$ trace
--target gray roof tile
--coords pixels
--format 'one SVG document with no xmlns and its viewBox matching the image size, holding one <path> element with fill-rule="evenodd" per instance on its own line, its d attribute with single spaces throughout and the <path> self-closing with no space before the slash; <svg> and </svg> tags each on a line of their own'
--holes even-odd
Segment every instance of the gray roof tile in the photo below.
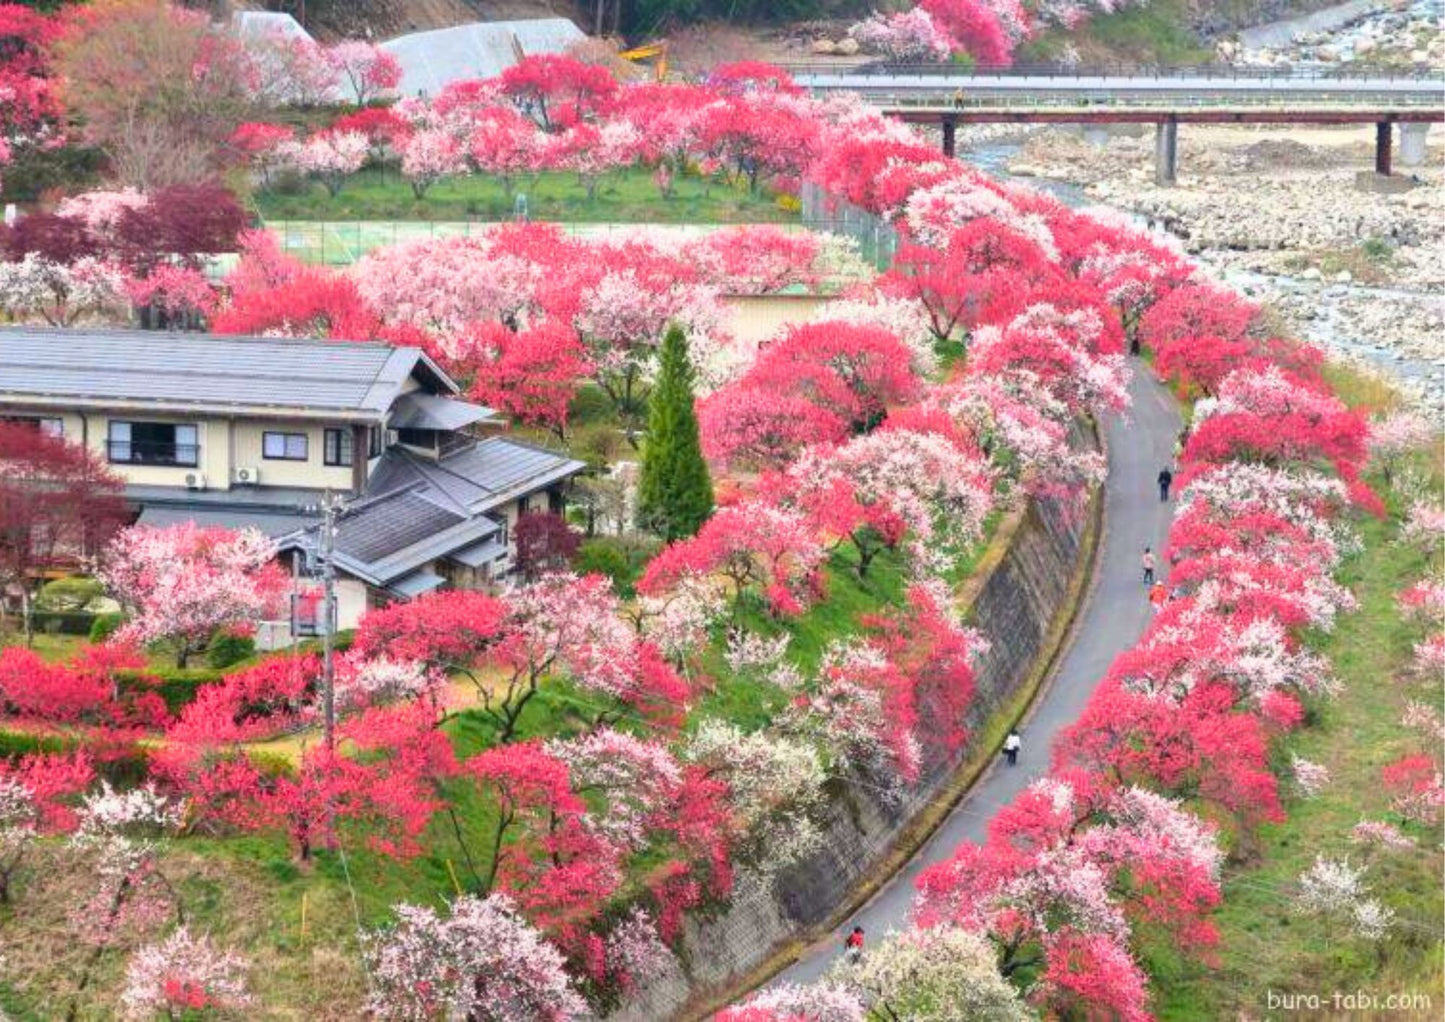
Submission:
<svg viewBox="0 0 1445 1022">
<path fill-rule="evenodd" d="M 466 520 L 464 516 L 451 512 L 416 492 L 408 490 L 388 495 L 355 507 L 343 516 L 339 524 L 335 545 L 336 551 L 362 562 L 375 562 L 431 537 Z"/>
<path fill-rule="evenodd" d="M 224 408 L 242 413 L 281 409 L 380 415 L 389 409 L 408 377 L 418 368 L 444 392 L 455 392 L 455 384 L 418 349 L 368 343 L 237 337 L 147 331 L 4 328 L 0 330 L 0 404 L 9 399 L 54 399 L 58 403 L 148 402 L 174 408 Z"/>
</svg>

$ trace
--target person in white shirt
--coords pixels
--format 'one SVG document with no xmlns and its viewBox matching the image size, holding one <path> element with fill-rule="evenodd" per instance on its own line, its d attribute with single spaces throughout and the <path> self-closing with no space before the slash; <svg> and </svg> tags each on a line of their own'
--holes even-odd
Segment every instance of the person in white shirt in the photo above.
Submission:
<svg viewBox="0 0 1445 1022">
<path fill-rule="evenodd" d="M 1018 755 L 1021 748 L 1021 739 L 1016 729 L 1010 731 L 1003 745 L 1003 751 L 1009 766 L 1016 766 Z"/>
</svg>

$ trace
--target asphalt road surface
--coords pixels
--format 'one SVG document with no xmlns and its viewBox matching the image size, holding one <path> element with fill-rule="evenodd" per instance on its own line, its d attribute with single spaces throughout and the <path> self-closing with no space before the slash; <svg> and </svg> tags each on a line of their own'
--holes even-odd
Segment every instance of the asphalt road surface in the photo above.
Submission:
<svg viewBox="0 0 1445 1022">
<path fill-rule="evenodd" d="M 863 925 L 870 946 L 889 932 L 907 928 L 917 875 L 926 867 L 950 857 L 961 841 L 983 841 L 989 819 L 1032 781 L 1046 774 L 1054 737 L 1078 717 L 1099 680 L 1116 656 L 1138 641 L 1150 617 L 1140 560 L 1145 545 L 1162 550 L 1174 504 L 1159 501 L 1156 476 L 1171 457 L 1180 422 L 1175 404 L 1145 366 L 1135 360 L 1130 391 L 1133 403 L 1127 420 L 1113 415 L 1103 422 L 1108 461 L 1102 543 L 1093 584 L 1049 687 L 1039 698 L 1021 732 L 1022 746 L 1017 767 L 996 762 L 954 809 L 925 845 L 839 932 L 812 947 L 772 982 L 806 983 L 822 976 L 841 956 L 843 938 L 853 925 Z M 1168 578 L 1165 563 L 1160 557 L 1159 578 Z"/>
</svg>

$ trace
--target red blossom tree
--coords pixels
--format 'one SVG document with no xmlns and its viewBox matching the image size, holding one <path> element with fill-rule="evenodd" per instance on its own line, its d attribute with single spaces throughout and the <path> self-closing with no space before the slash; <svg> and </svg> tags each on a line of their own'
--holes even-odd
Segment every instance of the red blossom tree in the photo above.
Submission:
<svg viewBox="0 0 1445 1022">
<path fill-rule="evenodd" d="M 461 768 L 489 794 L 497 807 L 488 850 L 491 865 L 483 883 L 483 891 L 499 890 L 511 895 L 540 928 L 568 933 L 583 926 L 602 908 L 621 880 L 619 849 L 586 827 L 586 805 L 572 789 L 568 765 L 544 751 L 538 743 L 528 742 L 485 751 L 465 761 Z"/>
<path fill-rule="evenodd" d="M 777 507 L 753 503 L 723 508 L 710 518 L 693 538 L 671 543 L 649 563 L 637 587 L 642 595 L 659 595 L 686 579 L 720 575 L 731 585 L 735 601 L 746 593 L 762 597 L 776 614 L 797 614 L 821 594 L 822 579 L 818 571 L 826 554 L 803 516 Z"/>
<path fill-rule="evenodd" d="M 536 120 L 539 126 L 548 132 L 595 118 L 608 110 L 619 87 L 616 80 L 607 68 L 582 62 L 564 55 L 544 54 L 529 56 L 507 68 L 499 78 L 501 94 L 512 100 L 522 112 Z"/>
<path fill-rule="evenodd" d="M 738 386 L 802 398 L 847 424 L 852 431 L 865 431 L 881 421 L 889 406 L 909 401 L 917 395 L 921 383 L 911 369 L 912 353 L 896 336 L 881 327 L 835 322 L 820 322 L 796 326 L 764 349 Z"/>
<path fill-rule="evenodd" d="M 76 566 L 98 552 L 129 516 L 123 498 L 123 483 L 91 449 L 41 431 L 38 419 L 34 424 L 0 421 L 0 588 L 20 593 L 25 634 L 30 637 L 32 600 L 47 571 Z"/>
<path fill-rule="evenodd" d="M 953 232 L 944 248 L 910 242 L 901 244 L 893 267 L 885 277 L 884 286 L 895 293 L 921 301 L 929 314 L 929 327 L 937 340 L 944 341 L 973 326 L 982 310 L 992 303 L 995 297 L 1025 287 L 1038 286 L 1056 275 L 1044 251 L 1032 240 L 991 218 L 975 218 Z"/>
<path fill-rule="evenodd" d="M 550 511 L 537 511 L 520 514 L 514 527 L 518 569 L 528 580 L 534 580 L 541 575 L 567 569 L 581 542 L 582 536 L 569 525 L 561 515 Z"/>
<path fill-rule="evenodd" d="M 473 373 L 472 396 L 509 414 L 523 422 L 549 427 L 560 437 L 565 436 L 569 407 L 579 383 L 589 375 L 591 368 L 587 353 L 575 330 L 563 323 L 548 318 L 534 327 L 514 332 L 499 322 L 487 321 L 473 325 L 461 344 L 467 351 L 460 364 Z"/>
<path fill-rule="evenodd" d="M 781 468 L 806 446 L 817 443 L 841 441 L 848 435 L 849 423 L 837 414 L 802 395 L 740 382 L 716 391 L 699 402 L 697 409 L 703 454 L 710 460 L 724 466 L 756 469 Z"/>
</svg>

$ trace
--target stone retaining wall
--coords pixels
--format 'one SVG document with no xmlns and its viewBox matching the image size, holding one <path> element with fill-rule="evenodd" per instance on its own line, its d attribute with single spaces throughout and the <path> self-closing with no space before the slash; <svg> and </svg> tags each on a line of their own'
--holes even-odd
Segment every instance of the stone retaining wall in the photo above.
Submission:
<svg viewBox="0 0 1445 1022">
<path fill-rule="evenodd" d="M 969 748 L 957 759 L 936 762 L 903 803 L 890 805 L 868 784 L 835 781 L 820 849 L 803 862 L 781 872 L 773 885 L 744 874 L 728 906 L 716 913 L 695 915 L 687 921 L 679 951 L 681 966 L 649 985 L 609 1019 L 615 1022 L 644 1022 L 696 1016 L 701 1007 L 722 996 L 789 946 L 825 928 L 857 899 L 859 890 L 881 868 L 897 840 L 930 804 L 947 795 L 956 796 Z M 1069 512 L 1050 501 L 1033 503 L 1003 524 L 987 559 L 971 582 L 965 618 L 992 643 L 976 667 L 977 690 L 967 723 L 970 734 L 979 735 L 1027 682 L 1037 682 L 1061 641 L 1081 586 L 1092 512 Z"/>
</svg>

